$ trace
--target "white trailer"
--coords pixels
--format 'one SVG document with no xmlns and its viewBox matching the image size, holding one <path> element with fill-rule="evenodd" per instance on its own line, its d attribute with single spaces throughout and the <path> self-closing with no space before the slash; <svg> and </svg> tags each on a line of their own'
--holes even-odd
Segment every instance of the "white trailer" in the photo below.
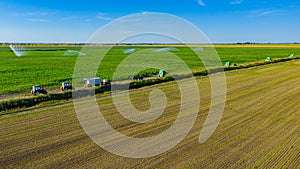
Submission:
<svg viewBox="0 0 300 169">
<path fill-rule="evenodd" d="M 94 78 L 88 78 L 84 79 L 84 86 L 87 87 L 100 86 L 101 85 L 101 81 L 100 77 L 96 77 Z"/>
</svg>

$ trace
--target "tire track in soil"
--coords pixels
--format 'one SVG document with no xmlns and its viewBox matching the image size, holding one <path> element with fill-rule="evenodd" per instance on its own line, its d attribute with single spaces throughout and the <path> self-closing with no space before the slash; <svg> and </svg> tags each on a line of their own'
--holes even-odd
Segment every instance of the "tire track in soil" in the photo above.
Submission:
<svg viewBox="0 0 300 169">
<path fill-rule="evenodd" d="M 29 116 L 22 117 L 18 120 L 11 118 L 1 120 L 1 130 L 6 130 L 6 132 L 1 134 L 1 138 L 7 136 L 7 142 L 13 141 L 17 146 L 15 152 L 22 143 L 22 138 L 27 137 L 29 143 L 34 137 L 42 141 L 37 148 L 33 146 L 28 149 L 25 149 L 31 144 L 22 146 L 23 151 L 19 149 L 20 154 L 16 153 L 7 156 L 3 150 L 0 162 L 1 166 L 8 167 L 26 166 L 27 162 L 33 160 L 33 166 L 54 168 L 63 166 L 67 168 L 70 167 L 85 167 L 89 166 L 100 167 L 136 167 L 140 168 L 183 167 L 187 166 L 194 167 L 232 167 L 236 168 L 248 166 L 254 164 L 260 160 L 263 160 L 270 151 L 277 151 L 271 160 L 257 164 L 260 166 L 277 166 L 278 159 L 290 159 L 289 166 L 299 164 L 299 149 L 296 143 L 299 143 L 299 124 L 299 120 L 293 120 L 293 123 L 288 123 L 283 119 L 288 119 L 293 111 L 299 114 L 297 104 L 298 100 L 299 83 L 294 79 L 299 71 L 297 67 L 283 73 L 277 72 L 269 77 L 255 77 L 258 86 L 254 86 L 252 81 L 247 81 L 251 75 L 248 76 L 241 82 L 232 75 L 232 82 L 229 83 L 229 91 L 228 104 L 224 114 L 224 118 L 214 134 L 207 142 L 201 145 L 197 142 L 205 113 L 210 102 L 205 99 L 205 103 L 204 107 L 200 108 L 199 117 L 189 135 L 178 145 L 170 151 L 161 155 L 155 157 L 144 159 L 130 159 L 118 157 L 105 151 L 94 144 L 90 145 L 85 145 L 92 143 L 80 128 L 77 119 L 71 110 L 67 111 L 69 115 L 63 116 L 63 113 L 56 114 L 55 110 L 61 107 L 45 108 L 42 113 L 33 114 Z M 132 124 L 127 127 L 128 121 L 120 120 L 114 122 L 120 130 L 125 130 L 132 127 L 136 127 L 136 124 Z M 294 107 L 288 112 L 282 110 L 287 107 L 281 102 L 288 103 L 293 98 L 298 98 L 288 105 Z M 16 134 L 10 134 L 11 129 L 23 127 L 24 123 L 28 125 L 22 133 L 21 128 Z M 68 128 L 72 128 L 74 132 L 66 133 L 56 132 L 60 127 L 62 131 Z M 151 130 L 165 129 L 164 123 L 159 123 L 157 127 Z M 70 153 L 63 155 L 68 159 L 62 159 L 58 157 L 65 150 Z M 140 133 L 142 129 L 132 131 L 134 135 L 139 134 L 143 135 L 147 133 Z M 270 144 L 271 143 L 279 147 L 279 150 L 274 150 Z M 284 86 L 295 87 L 292 90 L 286 91 Z M 263 105 L 263 101 L 272 101 L 273 104 Z M 78 150 L 70 145 L 77 145 L 83 149 Z M 170 118 L 173 113 L 177 109 L 170 109 Z M 66 118 L 59 123 L 54 123 L 56 120 Z M 289 151 L 290 144 L 295 145 L 293 149 Z M 291 73 L 296 74 L 292 77 L 286 76 Z M 274 84 L 273 90 L 267 87 Z M 51 110 L 54 112 L 48 114 L 46 110 Z M 271 76 L 278 78 L 278 80 L 273 80 Z M 70 105 L 66 105 L 61 109 L 65 109 Z M 31 131 L 29 125 L 34 124 Z M 107 118 L 113 118 L 116 116 L 112 115 Z M 238 81 L 242 85 L 235 85 Z M 294 131 L 291 133 L 286 133 L 286 131 Z M 45 129 L 50 135 L 45 134 Z M 18 135 L 19 139 L 13 140 Z M 51 138 L 56 140 L 56 142 L 51 141 Z M 144 90 L 152 90 L 153 87 Z M 22 123 L 23 119 L 28 121 Z M 141 92 L 139 89 L 134 92 Z M 239 145 L 238 149 L 233 149 Z M 46 162 L 49 157 L 51 160 Z M 298 117 L 294 115 L 293 119 Z M 251 135 L 250 139 L 246 138 Z M 1 143 L 5 140 L 1 139 Z M 42 161 L 46 163 L 38 163 Z M 48 141 L 48 144 L 43 145 Z"/>
</svg>

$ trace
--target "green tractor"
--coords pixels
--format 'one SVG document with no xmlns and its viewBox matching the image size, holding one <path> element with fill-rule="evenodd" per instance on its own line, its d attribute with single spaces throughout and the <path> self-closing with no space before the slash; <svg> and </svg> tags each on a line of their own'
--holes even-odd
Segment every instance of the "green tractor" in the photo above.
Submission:
<svg viewBox="0 0 300 169">
<path fill-rule="evenodd" d="M 271 57 L 268 57 L 264 60 L 268 62 L 269 62 L 273 60 Z"/>
<path fill-rule="evenodd" d="M 166 75 L 166 71 L 165 71 L 161 69 L 159 72 L 158 76 L 160 77 L 164 77 Z"/>
</svg>

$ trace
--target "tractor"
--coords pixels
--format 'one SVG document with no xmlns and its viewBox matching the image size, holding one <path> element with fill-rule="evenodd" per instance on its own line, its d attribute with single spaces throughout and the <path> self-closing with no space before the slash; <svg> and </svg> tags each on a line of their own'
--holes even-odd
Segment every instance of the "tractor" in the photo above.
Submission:
<svg viewBox="0 0 300 169">
<path fill-rule="evenodd" d="M 34 95 L 39 95 L 40 93 L 45 94 L 47 94 L 47 91 L 46 90 L 41 88 L 39 85 L 36 85 L 32 87 L 31 93 Z"/>
<path fill-rule="evenodd" d="M 74 90 L 76 89 L 72 86 L 68 84 L 70 83 L 66 82 L 63 82 L 61 88 L 62 93 L 63 91 Z"/>
<path fill-rule="evenodd" d="M 164 77 L 166 75 L 166 71 L 161 69 L 159 72 L 158 77 Z"/>
<path fill-rule="evenodd" d="M 143 80 L 145 78 L 142 76 L 136 75 L 134 76 L 129 76 L 128 79 L 135 80 Z"/>
</svg>

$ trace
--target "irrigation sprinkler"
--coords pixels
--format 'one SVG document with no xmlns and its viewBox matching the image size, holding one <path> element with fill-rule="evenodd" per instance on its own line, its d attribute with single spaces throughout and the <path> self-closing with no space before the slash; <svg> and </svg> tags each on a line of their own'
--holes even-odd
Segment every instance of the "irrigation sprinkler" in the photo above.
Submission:
<svg viewBox="0 0 300 169">
<path fill-rule="evenodd" d="M 135 49 L 127 49 L 129 50 L 125 50 L 124 53 L 125 54 L 131 54 L 135 52 L 137 50 Z"/>
<path fill-rule="evenodd" d="M 9 46 L 12 51 L 13 51 L 15 55 L 19 57 L 24 55 L 25 53 L 25 48 L 24 47 L 20 47 L 12 45 Z"/>
<path fill-rule="evenodd" d="M 178 49 L 174 47 L 167 47 L 165 48 L 161 48 L 154 51 L 155 52 L 161 52 L 174 51 L 178 51 Z"/>
<path fill-rule="evenodd" d="M 85 53 L 73 50 L 67 50 L 64 54 L 64 56 L 69 56 L 74 55 L 85 56 L 86 54 Z"/>
</svg>

